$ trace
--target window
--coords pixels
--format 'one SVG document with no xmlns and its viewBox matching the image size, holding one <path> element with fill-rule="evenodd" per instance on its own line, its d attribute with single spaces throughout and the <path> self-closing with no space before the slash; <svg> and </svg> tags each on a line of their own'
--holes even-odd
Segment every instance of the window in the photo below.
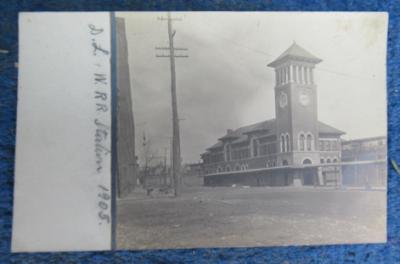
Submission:
<svg viewBox="0 0 400 264">
<path fill-rule="evenodd" d="M 322 140 L 320 140 L 319 143 L 319 150 L 322 151 L 324 150 L 324 145 Z"/>
<path fill-rule="evenodd" d="M 331 161 L 329 157 L 326 161 L 327 163 L 331 163 Z"/>
<path fill-rule="evenodd" d="M 300 151 L 304 151 L 305 149 L 305 136 L 302 134 L 300 134 L 299 139 L 299 147 Z"/>
<path fill-rule="evenodd" d="M 312 150 L 312 136 L 313 135 L 309 134 L 307 136 L 307 150 L 310 151 Z"/>
<path fill-rule="evenodd" d="M 281 135 L 281 152 L 285 152 L 285 147 L 286 145 L 285 140 L 285 136 L 283 135 Z"/>
<path fill-rule="evenodd" d="M 287 160 L 283 160 L 282 163 L 283 166 L 287 166 L 288 165 L 288 161 Z"/>
<path fill-rule="evenodd" d="M 268 146 L 268 154 L 275 154 L 277 151 L 276 144 L 274 143 L 270 144 Z"/>
<path fill-rule="evenodd" d="M 231 170 L 229 165 L 226 166 L 226 171 L 229 172 Z"/>
<path fill-rule="evenodd" d="M 336 150 L 336 141 L 332 140 L 330 143 L 331 150 Z"/>
<path fill-rule="evenodd" d="M 235 170 L 238 171 L 240 170 L 240 165 L 238 164 L 235 165 Z"/>
<path fill-rule="evenodd" d="M 267 155 L 268 153 L 267 146 L 269 145 L 260 145 L 260 155 Z"/>
<path fill-rule="evenodd" d="M 324 159 L 322 157 L 320 160 L 321 165 L 322 164 L 324 163 Z"/>
<path fill-rule="evenodd" d="M 276 160 L 268 160 L 266 165 L 268 168 L 273 167 L 277 166 L 276 165 Z"/>
<path fill-rule="evenodd" d="M 231 147 L 228 143 L 226 146 L 226 161 L 230 161 L 231 157 L 231 152 L 230 154 L 231 150 L 230 152 L 231 148 Z"/>
<path fill-rule="evenodd" d="M 286 140 L 285 143 L 286 141 L 286 152 L 289 152 L 290 150 L 290 145 L 289 134 L 286 134 L 286 138 L 285 136 Z"/>
<path fill-rule="evenodd" d="M 253 139 L 253 156 L 256 157 L 258 156 L 258 141 L 255 139 Z"/>
<path fill-rule="evenodd" d="M 328 140 L 325 140 L 324 143 L 324 149 L 325 151 L 329 151 L 330 149 L 330 145 Z"/>
<path fill-rule="evenodd" d="M 335 157 L 333 160 L 333 163 L 337 163 L 337 159 Z"/>
<path fill-rule="evenodd" d="M 235 160 L 243 159 L 248 158 L 249 154 L 249 149 L 247 148 L 238 148 L 240 149 L 233 150 L 231 156 L 232 159 Z"/>
</svg>

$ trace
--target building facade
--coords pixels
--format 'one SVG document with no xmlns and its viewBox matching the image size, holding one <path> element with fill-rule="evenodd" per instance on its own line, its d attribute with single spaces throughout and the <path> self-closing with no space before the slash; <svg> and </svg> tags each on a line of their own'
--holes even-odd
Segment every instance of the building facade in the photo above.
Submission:
<svg viewBox="0 0 400 264">
<path fill-rule="evenodd" d="M 210 147 L 201 155 L 205 174 L 204 181 L 205 185 L 229 185 L 233 184 L 282 186 L 291 185 L 299 186 L 304 185 L 340 185 L 342 181 L 341 166 L 340 166 L 342 151 L 341 137 L 344 132 L 318 120 L 317 86 L 314 80 L 314 69 L 322 60 L 316 57 L 294 42 L 284 53 L 268 65 L 275 70 L 275 100 L 276 118 L 268 120 L 233 130 L 228 129 L 225 135 L 218 139 L 217 143 Z"/>
</svg>

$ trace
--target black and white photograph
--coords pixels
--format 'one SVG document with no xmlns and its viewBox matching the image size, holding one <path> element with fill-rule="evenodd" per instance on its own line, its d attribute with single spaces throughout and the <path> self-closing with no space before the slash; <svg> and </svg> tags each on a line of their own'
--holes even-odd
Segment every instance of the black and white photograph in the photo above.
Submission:
<svg viewBox="0 0 400 264">
<path fill-rule="evenodd" d="M 243 247 L 369 243 L 382 243 L 386 241 L 387 150 L 386 55 L 387 15 L 383 13 L 257 12 L 117 12 L 115 20 L 116 31 L 117 143 L 117 159 L 116 244 L 117 249 L 151 249 L 217 247 Z"/>
</svg>

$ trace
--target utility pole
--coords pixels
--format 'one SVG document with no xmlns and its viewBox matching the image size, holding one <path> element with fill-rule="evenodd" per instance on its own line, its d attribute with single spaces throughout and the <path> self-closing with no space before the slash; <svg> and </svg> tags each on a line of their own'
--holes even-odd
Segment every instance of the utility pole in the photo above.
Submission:
<svg viewBox="0 0 400 264">
<path fill-rule="evenodd" d="M 166 186 L 167 184 L 168 171 L 167 166 L 167 153 L 168 149 L 166 146 L 164 149 L 164 170 L 163 181 L 163 185 Z"/>
<path fill-rule="evenodd" d="M 175 51 L 187 51 L 187 48 L 174 48 L 174 37 L 177 31 L 172 29 L 172 20 L 182 20 L 177 18 L 171 18 L 169 11 L 166 18 L 160 16 L 158 19 L 163 21 L 166 20 L 168 25 L 169 47 L 156 47 L 155 50 L 165 50 L 169 51 L 169 54 L 156 54 L 156 57 L 164 57 L 170 59 L 171 83 L 172 114 L 173 120 L 172 129 L 173 127 L 172 148 L 172 169 L 174 188 L 174 196 L 176 197 L 180 195 L 181 191 L 181 165 L 180 144 L 180 140 L 179 123 L 177 103 L 176 88 L 175 58 L 185 58 L 189 56 L 185 55 L 181 55 L 175 54 Z"/>
<path fill-rule="evenodd" d="M 148 160 L 148 156 L 147 158 L 148 153 L 146 145 L 147 145 L 146 139 L 146 135 L 144 130 L 143 135 L 143 142 L 142 144 L 143 148 L 144 164 L 144 173 L 142 182 L 144 190 L 145 189 L 147 188 L 147 174 Z"/>
</svg>

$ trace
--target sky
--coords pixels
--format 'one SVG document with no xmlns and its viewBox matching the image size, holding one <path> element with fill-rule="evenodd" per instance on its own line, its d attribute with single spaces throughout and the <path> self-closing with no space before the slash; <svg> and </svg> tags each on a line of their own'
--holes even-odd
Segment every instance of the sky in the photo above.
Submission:
<svg viewBox="0 0 400 264">
<path fill-rule="evenodd" d="M 184 163 L 200 161 L 200 155 L 229 130 L 275 117 L 274 87 L 275 83 L 274 69 L 266 66 L 287 49 L 294 41 L 309 52 L 323 60 L 315 69 L 314 74 L 318 98 L 318 119 L 345 132 L 344 139 L 352 139 L 386 135 L 386 53 L 387 19 L 385 13 L 363 13 L 249 12 L 175 12 L 170 15 L 181 20 L 172 22 L 175 31 L 174 46 L 188 48 L 178 54 L 189 54 L 189 58 L 176 58 L 177 93 L 181 140 L 181 154 Z M 162 155 L 171 144 L 172 120 L 169 58 L 157 58 L 155 54 L 168 54 L 154 47 L 168 47 L 167 22 L 156 18 L 166 17 L 166 12 L 129 12 L 116 15 L 125 18 L 136 137 L 136 152 L 141 160 L 143 136 L 145 134 L 154 155 Z"/>
</svg>

